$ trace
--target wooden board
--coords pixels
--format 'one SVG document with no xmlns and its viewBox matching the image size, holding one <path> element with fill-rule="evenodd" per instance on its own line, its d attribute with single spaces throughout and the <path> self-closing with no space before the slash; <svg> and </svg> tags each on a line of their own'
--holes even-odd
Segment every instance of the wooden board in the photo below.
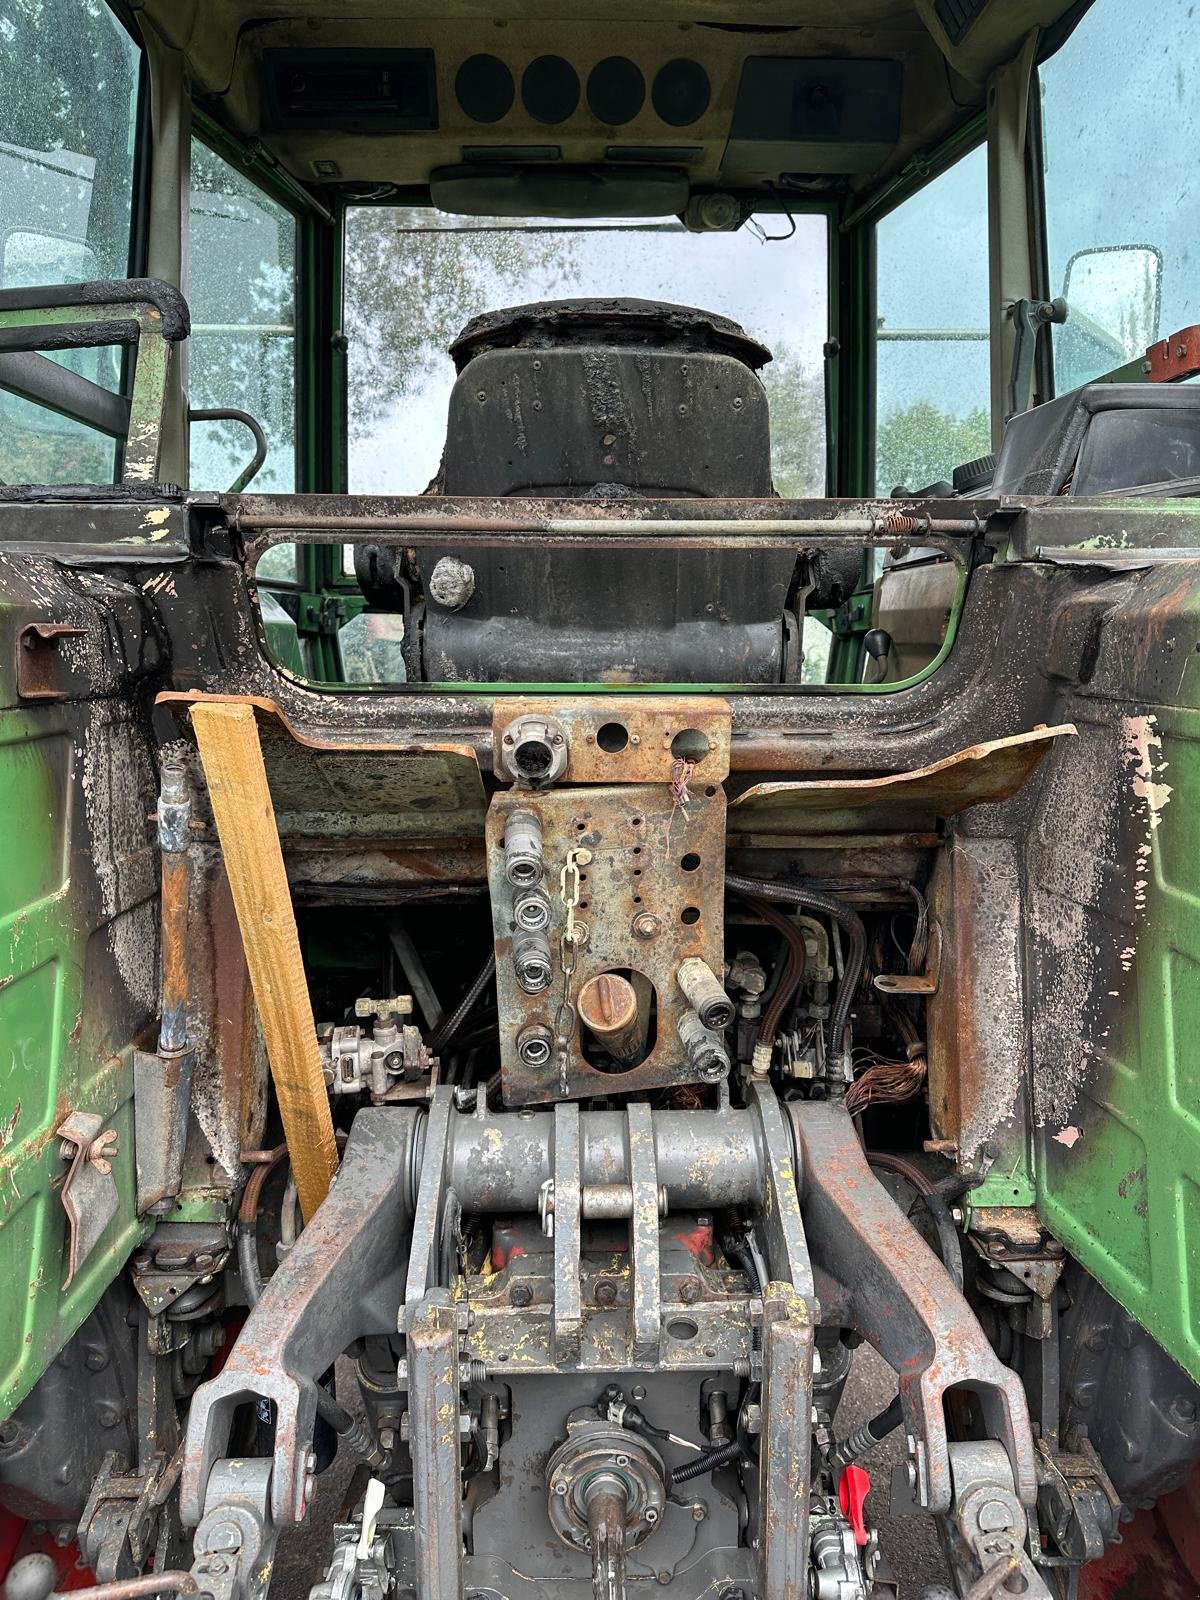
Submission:
<svg viewBox="0 0 1200 1600">
<path fill-rule="evenodd" d="M 326 1193 L 337 1165 L 337 1151 L 294 914 L 253 707 L 243 702 L 206 701 L 192 707 L 192 718 L 260 1018 L 303 1215 L 310 1219 Z"/>
</svg>

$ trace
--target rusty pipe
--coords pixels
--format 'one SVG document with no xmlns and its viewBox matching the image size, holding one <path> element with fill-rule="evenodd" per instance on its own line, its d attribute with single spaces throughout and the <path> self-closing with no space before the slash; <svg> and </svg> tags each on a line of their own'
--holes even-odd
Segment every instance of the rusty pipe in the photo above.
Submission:
<svg viewBox="0 0 1200 1600">
<path fill-rule="evenodd" d="M 163 1058 L 177 1057 L 187 1050 L 187 1009 L 189 994 L 187 943 L 189 895 L 189 871 L 187 849 L 191 809 L 186 770 L 180 761 L 163 761 L 157 811 L 158 831 L 161 855 L 161 919 L 162 943 L 161 1006 L 159 1053 Z"/>
<path fill-rule="evenodd" d="M 165 1594 L 193 1595 L 199 1593 L 199 1586 L 191 1573 L 180 1570 L 167 1570 L 68 1591 L 55 1600 L 138 1600 L 138 1597 Z"/>
</svg>

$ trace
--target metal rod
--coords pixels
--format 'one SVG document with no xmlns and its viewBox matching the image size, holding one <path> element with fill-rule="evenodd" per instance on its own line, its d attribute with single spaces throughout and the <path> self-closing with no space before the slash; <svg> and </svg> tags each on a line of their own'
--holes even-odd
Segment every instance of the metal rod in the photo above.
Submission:
<svg viewBox="0 0 1200 1600">
<path fill-rule="evenodd" d="M 706 1111 L 654 1111 L 653 1130 L 658 1185 L 665 1190 L 671 1210 L 751 1203 L 760 1197 L 762 1182 L 758 1121 L 752 1110 L 729 1108 L 718 1116 Z M 497 1112 L 484 1117 L 455 1115 L 451 1131 L 450 1182 L 467 1212 L 537 1211 L 540 1187 L 553 1176 L 553 1116 L 552 1112 Z M 631 1179 L 626 1141 L 626 1119 L 621 1111 L 586 1111 L 581 1114 L 581 1178 L 584 1186 L 630 1183 Z"/>
<path fill-rule="evenodd" d="M 197 1581 L 191 1573 L 179 1570 L 167 1570 L 135 1577 L 67 1591 L 62 1595 L 62 1600 L 102 1600 L 137 1600 L 137 1597 L 164 1594 L 195 1594 L 199 1592 Z"/>
<path fill-rule="evenodd" d="M 593 1571 L 593 1600 L 626 1600 L 626 1520 L 628 1512 L 628 1492 L 616 1474 L 604 1473 L 599 1476 L 588 1492 L 586 1503 Z"/>
<path fill-rule="evenodd" d="M 178 1055 L 186 1049 L 188 995 L 187 936 L 189 889 L 187 846 L 191 807 L 185 767 L 179 762 L 163 762 L 158 803 L 158 827 L 161 852 L 161 908 L 162 942 L 161 1014 L 159 1052 L 163 1056 Z"/>
<path fill-rule="evenodd" d="M 427 1027 L 431 1030 L 435 1029 L 444 1012 L 416 946 L 399 918 L 389 924 L 389 936 L 406 978 Z"/>
</svg>

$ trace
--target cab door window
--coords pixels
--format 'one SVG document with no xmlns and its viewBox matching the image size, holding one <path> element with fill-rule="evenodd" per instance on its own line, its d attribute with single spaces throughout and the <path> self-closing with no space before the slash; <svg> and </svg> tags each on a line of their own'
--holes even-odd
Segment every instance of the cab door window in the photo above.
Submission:
<svg viewBox="0 0 1200 1600">
<path fill-rule="evenodd" d="M 193 141 L 187 291 L 193 325 L 188 347 L 188 396 L 191 409 L 238 409 L 253 415 L 263 428 L 268 446 L 266 461 L 254 480 L 254 492 L 291 492 L 296 481 L 295 332 L 297 235 L 296 218 L 232 165 L 199 141 Z M 228 421 L 194 423 L 190 429 L 191 485 L 203 489 L 228 490 L 253 453 L 253 438 L 244 424 Z"/>
<path fill-rule="evenodd" d="M 901 485 L 911 493 L 950 478 L 953 469 L 990 451 L 989 289 L 986 149 L 980 145 L 882 218 L 876 228 L 876 355 L 875 492 L 884 496 Z"/>
<path fill-rule="evenodd" d="M 134 40 L 104 4 L 64 0 L 0 0 L 0 287 L 16 288 L 125 278 L 129 275 L 141 56 Z M 9 483 L 114 482 L 117 463 L 117 442 L 98 431 L 4 390 L 0 375 L 0 480 Z M 108 346 L 53 355 L 80 375 L 116 393 L 121 386 L 121 348 Z"/>
<path fill-rule="evenodd" d="M 1152 6 L 1130 6 L 1127 0 L 1096 0 L 1064 44 L 1039 70 L 1048 279 L 1049 292 L 1068 300 L 1067 322 L 1052 328 L 1056 391 L 1062 393 L 1142 357 L 1149 343 L 1200 321 L 1200 260 L 1197 249 L 1200 185 L 1195 152 L 1200 141 L 1200 88 L 1184 42 L 1195 41 L 1200 15 L 1195 0 L 1156 0 Z"/>
</svg>

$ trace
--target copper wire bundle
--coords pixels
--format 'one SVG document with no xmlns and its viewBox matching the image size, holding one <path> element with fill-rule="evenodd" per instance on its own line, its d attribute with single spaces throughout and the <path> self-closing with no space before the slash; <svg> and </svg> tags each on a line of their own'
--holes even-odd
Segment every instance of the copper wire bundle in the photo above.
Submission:
<svg viewBox="0 0 1200 1600">
<path fill-rule="evenodd" d="M 909 1014 L 897 1009 L 894 1014 L 896 1025 L 907 1046 L 907 1058 L 902 1061 L 888 1061 L 864 1051 L 864 1057 L 869 1063 L 846 1094 L 845 1108 L 852 1115 L 857 1115 L 872 1104 L 895 1103 L 909 1099 L 921 1089 L 927 1075 L 926 1049 Z"/>
</svg>

